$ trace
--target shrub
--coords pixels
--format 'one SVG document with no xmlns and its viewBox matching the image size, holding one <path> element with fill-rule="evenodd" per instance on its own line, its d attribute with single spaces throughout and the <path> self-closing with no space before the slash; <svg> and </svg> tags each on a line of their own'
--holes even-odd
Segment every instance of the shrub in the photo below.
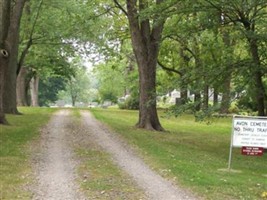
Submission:
<svg viewBox="0 0 267 200">
<path fill-rule="evenodd" d="M 125 109 L 134 110 L 138 110 L 139 108 L 139 101 L 138 97 L 134 97 L 130 96 L 130 97 L 126 99 L 124 103 L 119 103 L 118 105 L 120 109 Z"/>
</svg>

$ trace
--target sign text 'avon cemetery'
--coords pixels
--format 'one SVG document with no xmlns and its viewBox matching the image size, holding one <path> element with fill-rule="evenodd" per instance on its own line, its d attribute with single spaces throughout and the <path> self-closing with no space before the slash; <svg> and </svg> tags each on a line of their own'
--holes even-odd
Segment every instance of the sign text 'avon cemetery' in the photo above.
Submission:
<svg viewBox="0 0 267 200">
<path fill-rule="evenodd" d="M 240 147 L 244 146 L 249 147 L 260 147 L 267 148 L 267 119 L 261 118 L 251 118 L 241 117 L 235 116 L 233 119 L 233 146 L 236 147 Z"/>
</svg>

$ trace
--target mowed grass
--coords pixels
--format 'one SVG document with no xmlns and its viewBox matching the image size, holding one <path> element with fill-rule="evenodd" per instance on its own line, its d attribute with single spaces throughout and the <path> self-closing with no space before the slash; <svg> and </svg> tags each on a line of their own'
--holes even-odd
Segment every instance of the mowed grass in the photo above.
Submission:
<svg viewBox="0 0 267 200">
<path fill-rule="evenodd" d="M 47 123 L 52 113 L 56 109 L 40 108 L 19 108 L 19 111 L 24 115 L 7 115 L 7 119 L 10 125 L 6 126 L 0 125 L 0 199 L 30 199 L 30 194 L 22 186 L 26 184 L 31 181 L 30 173 L 31 169 L 29 160 L 30 156 L 28 146 L 33 139 L 38 137 L 40 128 Z"/>
<path fill-rule="evenodd" d="M 216 120 L 210 125 L 203 123 L 195 122 L 194 117 L 189 115 L 185 115 L 178 118 L 165 118 L 164 112 L 160 112 L 161 119 L 160 120 L 163 126 L 169 132 L 153 132 L 137 129 L 133 126 L 137 121 L 138 112 L 134 111 L 130 111 L 111 109 L 93 109 L 92 111 L 96 118 L 106 123 L 116 131 L 131 144 L 135 146 L 139 150 L 141 155 L 150 166 L 166 177 L 176 182 L 186 188 L 190 188 L 194 192 L 201 198 L 215 200 L 224 200 L 237 199 L 248 200 L 267 199 L 265 192 L 267 191 L 267 155 L 260 157 L 245 156 L 241 155 L 239 148 L 234 148 L 231 172 L 227 171 L 229 154 L 231 127 L 231 118 L 225 118 Z"/>
</svg>

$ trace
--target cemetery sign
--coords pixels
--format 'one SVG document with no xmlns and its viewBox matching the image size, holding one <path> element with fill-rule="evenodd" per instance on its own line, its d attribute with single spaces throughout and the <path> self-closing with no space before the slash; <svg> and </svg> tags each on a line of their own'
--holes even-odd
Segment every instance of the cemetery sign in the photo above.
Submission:
<svg viewBox="0 0 267 200">
<path fill-rule="evenodd" d="M 267 119 L 265 118 L 258 118 L 252 117 L 254 118 L 248 117 L 238 116 L 234 116 L 233 119 L 233 128 L 232 143 L 233 147 L 244 147 L 242 146 L 251 147 L 258 147 L 267 148 Z"/>
<path fill-rule="evenodd" d="M 254 156 L 262 156 L 263 154 L 264 149 L 261 147 L 242 147 L 241 152 L 243 155 Z"/>
<path fill-rule="evenodd" d="M 260 156 L 263 155 L 264 149 L 267 149 L 267 118 L 265 117 L 240 116 L 233 116 L 232 131 L 229 157 L 228 168 L 230 171 L 232 156 L 232 148 L 235 147 L 240 147 L 241 149 L 241 153 L 244 155 L 256 156 Z"/>
</svg>

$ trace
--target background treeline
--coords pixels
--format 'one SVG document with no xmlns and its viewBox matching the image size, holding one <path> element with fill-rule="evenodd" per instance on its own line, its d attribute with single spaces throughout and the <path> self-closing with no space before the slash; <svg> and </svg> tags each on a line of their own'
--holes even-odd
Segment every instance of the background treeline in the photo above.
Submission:
<svg viewBox="0 0 267 200">
<path fill-rule="evenodd" d="M 126 5 L 130 5 L 132 1 L 112 1 L 96 0 L 92 1 L 76 0 L 40 0 L 36 1 L 28 0 L 0 0 L 1 9 L 0 26 L 0 78 L 1 82 L 0 93 L 0 123 L 6 123 L 4 113 L 18 114 L 17 106 L 32 106 L 47 105 L 65 95 L 69 95 L 73 105 L 77 101 L 104 101 L 108 99 L 114 102 L 120 97 L 128 95 L 132 99 L 127 101 L 129 108 L 136 108 L 140 105 L 138 79 L 140 75 L 135 54 L 132 49 L 131 34 L 132 27 L 128 25 L 129 13 Z M 141 27 L 148 20 L 152 22 L 150 32 L 162 22 L 163 26 L 159 42 L 160 46 L 158 54 L 152 54 L 157 61 L 156 74 L 156 94 L 154 98 L 165 95 L 175 89 L 181 90 L 180 109 L 175 108 L 174 113 L 189 109 L 195 112 L 202 111 L 206 113 L 213 111 L 224 113 L 243 111 L 254 113 L 262 116 L 266 115 L 266 90 L 267 36 L 266 32 L 267 16 L 267 0 L 237 0 L 214 1 L 205 0 L 183 1 L 177 0 L 155 1 L 146 1 L 140 0 L 138 6 L 138 17 Z M 95 69 L 88 73 L 83 65 L 85 56 Z M 193 100 L 189 101 L 188 91 L 194 96 Z M 153 42 L 153 37 L 146 42 Z M 209 96 L 213 96 L 212 102 Z"/>
</svg>

